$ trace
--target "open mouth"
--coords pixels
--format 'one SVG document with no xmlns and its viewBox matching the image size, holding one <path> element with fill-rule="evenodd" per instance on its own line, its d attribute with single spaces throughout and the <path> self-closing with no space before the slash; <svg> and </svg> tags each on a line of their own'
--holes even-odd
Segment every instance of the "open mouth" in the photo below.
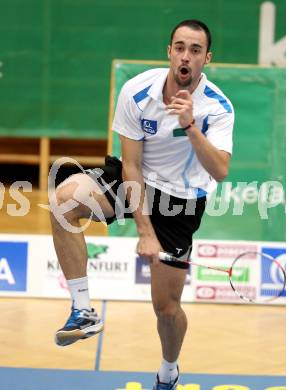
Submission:
<svg viewBox="0 0 286 390">
<path fill-rule="evenodd" d="M 179 67 L 179 73 L 183 76 L 185 77 L 191 74 L 191 70 L 188 66 L 184 65 L 183 65 Z"/>
</svg>

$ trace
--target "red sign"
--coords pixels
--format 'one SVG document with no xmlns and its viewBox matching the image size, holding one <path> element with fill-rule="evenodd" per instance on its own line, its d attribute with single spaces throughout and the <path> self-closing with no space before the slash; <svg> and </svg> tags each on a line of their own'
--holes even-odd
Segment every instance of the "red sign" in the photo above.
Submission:
<svg viewBox="0 0 286 390">
<path fill-rule="evenodd" d="M 216 244 L 206 243 L 204 244 L 198 244 L 197 249 L 197 256 L 205 258 L 224 258 L 235 259 L 239 255 L 245 252 L 250 252 L 247 258 L 256 258 L 256 254 L 252 252 L 257 252 L 258 249 L 256 245 L 238 244 Z"/>
<path fill-rule="evenodd" d="M 235 293 L 230 286 L 214 286 L 202 285 L 196 287 L 196 298 L 200 300 L 209 300 L 230 301 L 239 301 L 241 300 Z M 252 286 L 246 286 L 239 291 L 243 294 L 245 288 L 245 293 L 249 298 L 254 299 L 256 298 L 256 288 Z"/>
</svg>

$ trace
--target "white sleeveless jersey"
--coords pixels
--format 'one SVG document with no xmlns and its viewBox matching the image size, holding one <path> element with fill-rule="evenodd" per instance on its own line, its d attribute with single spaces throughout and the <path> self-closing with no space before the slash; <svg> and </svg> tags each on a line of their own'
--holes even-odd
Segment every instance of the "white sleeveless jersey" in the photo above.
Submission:
<svg viewBox="0 0 286 390">
<path fill-rule="evenodd" d="M 144 142 L 142 168 L 144 180 L 149 185 L 157 188 L 164 192 L 177 197 L 189 199 L 203 196 L 215 189 L 217 183 L 202 166 L 193 150 L 191 142 L 179 124 L 178 116 L 169 114 L 163 101 L 162 90 L 166 80 L 169 69 L 161 68 L 146 71 L 127 81 L 122 88 L 118 100 L 113 125 L 114 131 L 128 138 Z M 212 144 L 218 149 L 232 153 L 232 134 L 234 119 L 234 113 L 232 105 L 219 88 L 207 80 L 206 74 L 202 74 L 201 80 L 192 95 L 193 103 L 193 113 L 196 125 Z"/>
</svg>

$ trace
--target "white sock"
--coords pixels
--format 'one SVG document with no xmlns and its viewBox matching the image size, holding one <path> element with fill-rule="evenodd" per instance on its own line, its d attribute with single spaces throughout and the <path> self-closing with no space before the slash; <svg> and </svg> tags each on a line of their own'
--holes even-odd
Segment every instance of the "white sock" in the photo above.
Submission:
<svg viewBox="0 0 286 390">
<path fill-rule="evenodd" d="M 169 362 L 164 359 L 162 360 L 161 366 L 158 373 L 159 379 L 160 382 L 165 383 L 169 383 L 174 380 L 175 380 L 178 374 L 177 363 L 177 361 L 173 362 Z"/>
<path fill-rule="evenodd" d="M 77 309 L 86 309 L 91 310 L 90 300 L 88 286 L 88 276 L 80 278 L 67 280 L 67 282 L 73 303 L 73 307 Z"/>
</svg>

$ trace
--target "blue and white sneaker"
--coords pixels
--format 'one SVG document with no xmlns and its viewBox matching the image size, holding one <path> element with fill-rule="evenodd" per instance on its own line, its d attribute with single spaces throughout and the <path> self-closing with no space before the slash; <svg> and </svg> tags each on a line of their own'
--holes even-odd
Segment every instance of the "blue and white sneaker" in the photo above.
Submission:
<svg viewBox="0 0 286 390">
<path fill-rule="evenodd" d="M 159 381 L 159 377 L 157 373 L 156 381 L 153 387 L 153 390 L 176 390 L 177 384 L 178 384 L 179 376 L 179 368 L 178 370 L 178 375 L 175 380 L 170 382 L 171 383 L 163 383 Z"/>
<path fill-rule="evenodd" d="M 99 318 L 94 309 L 89 310 L 85 309 L 80 310 L 72 308 L 72 311 L 70 316 L 63 328 L 59 329 L 56 333 L 55 338 L 55 343 L 59 346 L 66 346 L 71 344 L 81 339 L 85 339 L 95 335 L 103 330 L 104 326 L 103 321 Z"/>
</svg>

